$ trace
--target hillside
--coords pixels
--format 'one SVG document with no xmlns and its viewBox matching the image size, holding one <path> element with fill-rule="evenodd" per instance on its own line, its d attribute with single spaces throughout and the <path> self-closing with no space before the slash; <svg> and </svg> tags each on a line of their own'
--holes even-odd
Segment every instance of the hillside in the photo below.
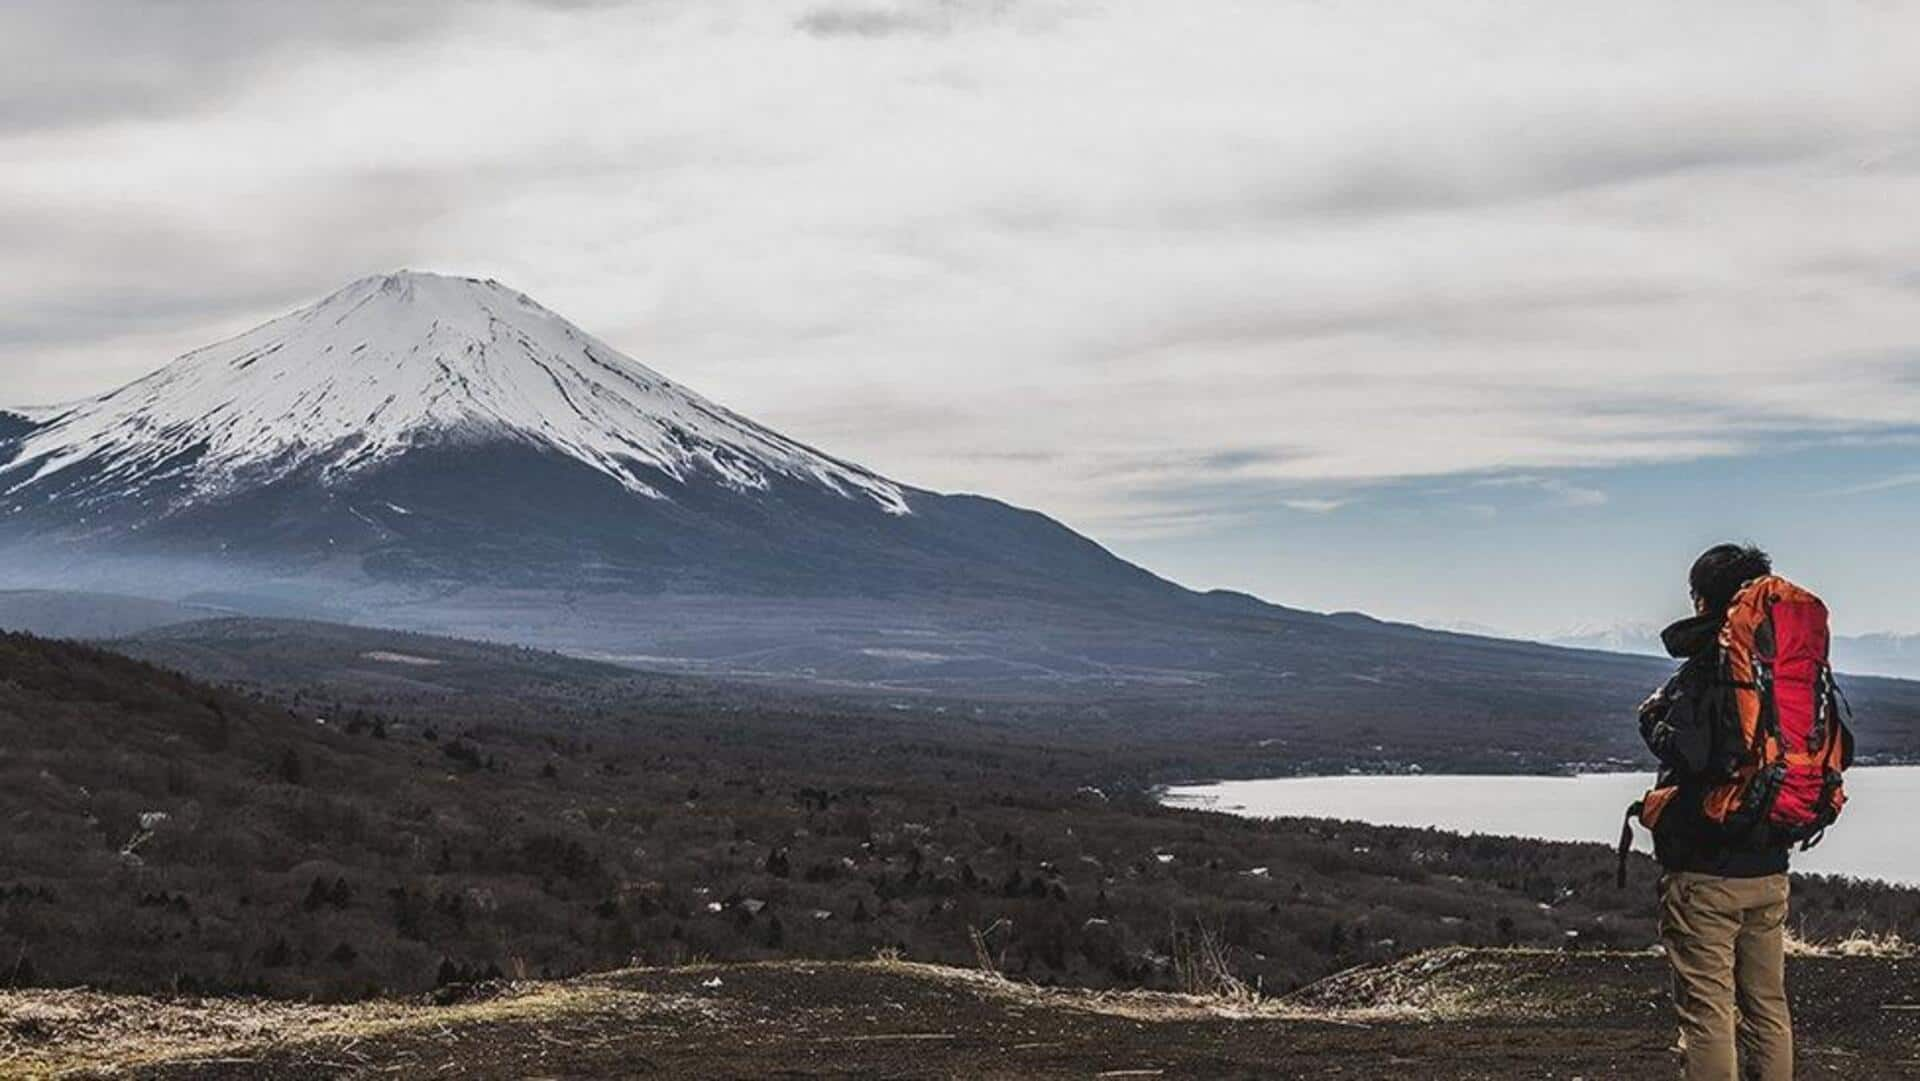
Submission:
<svg viewBox="0 0 1920 1081">
<path fill-rule="evenodd" d="M 650 711 L 672 702 L 729 711 L 745 703 L 819 721 L 876 712 L 919 719 L 963 742 L 994 734 L 1107 752 L 1129 764 L 1122 774 L 1144 785 L 1211 776 L 1253 776 L 1421 766 L 1430 771 L 1561 772 L 1573 764 L 1636 765 L 1645 761 L 1630 707 L 1669 671 L 1669 663 L 1436 635 L 1355 617 L 1274 627 L 1149 624 L 1113 614 L 1103 625 L 1083 616 L 1084 632 L 1115 648 L 1184 650 L 1196 667 L 1140 681 L 1062 657 L 1053 660 L 1055 674 L 1072 662 L 1082 669 L 1071 681 L 954 662 L 913 682 L 877 678 L 877 671 L 835 668 L 833 635 L 772 622 L 749 630 L 810 676 L 783 676 L 732 663 L 662 670 L 658 656 L 600 656 L 612 663 L 441 636 L 305 621 L 228 618 L 165 626 L 113 643 L 121 651 L 195 676 L 368 709 L 466 710 L 465 717 L 571 727 L 606 723 L 643 690 Z M 1908 760 L 1920 744 L 1920 683 L 1849 677 L 1863 762 Z M 1262 652 L 1294 665 L 1280 674 L 1262 671 Z M 1003 622 L 975 633 L 1005 639 L 1014 632 Z M 762 610 L 748 607 L 737 618 L 751 624 Z"/>
<path fill-rule="evenodd" d="M 607 641 L 581 639 L 574 657 L 500 643 L 542 635 L 511 623 L 473 628 L 493 642 L 291 619 L 214 618 L 203 608 L 121 597 L 40 590 L 0 593 L 0 625 L 52 636 L 117 637 L 114 649 L 211 681 L 302 692 L 319 703 L 349 702 L 360 708 L 461 708 L 497 720 L 501 701 L 543 696 L 546 723 L 590 724 L 643 683 L 655 709 L 669 695 L 726 709 L 728 700 L 751 699 L 800 716 L 882 709 L 934 718 L 972 717 L 1043 739 L 1139 751 L 1143 782 L 1420 766 L 1428 770 L 1561 772 L 1571 764 L 1630 766 L 1644 761 L 1628 708 L 1668 671 L 1670 662 L 1558 650 L 1488 639 L 1441 635 L 1352 616 L 1271 621 L 1250 603 L 1251 616 L 1171 624 L 1126 615 L 1053 613 L 1043 618 L 1056 645 L 1086 639 L 1076 655 L 1025 638 L 1017 618 L 992 619 L 976 604 L 970 642 L 941 661 L 931 656 L 933 615 L 910 628 L 887 622 L 883 608 L 842 612 L 824 601 L 810 607 L 811 628 L 794 623 L 793 601 L 742 602 L 730 617 L 743 651 L 677 661 L 671 654 L 691 652 L 698 615 L 643 648 L 609 650 Z M 1858 713 L 1863 761 L 1909 761 L 1920 742 L 1920 684 L 1850 676 L 1843 682 Z M 1186 668 L 1128 670 L 1091 662 L 1103 650 L 1179 656 Z M 646 606 L 653 618 L 672 624 L 689 603 L 662 599 Z M 1013 665 L 1007 651 L 1032 649 L 1033 663 Z"/>
<path fill-rule="evenodd" d="M 132 635 L 163 626 L 215 618 L 225 613 L 211 606 L 180 604 L 134 597 L 51 590 L 0 590 L 0 630 L 22 631 L 50 638 L 103 639 Z"/>
<path fill-rule="evenodd" d="M 585 707 L 562 694 L 423 696 L 386 711 L 277 691 L 270 697 L 219 690 L 95 648 L 0 635 L 0 934 L 1 982 L 130 990 L 240 990 L 337 1000 L 419 991 L 473 973 L 562 976 L 635 964 L 870 957 L 881 948 L 948 965 L 974 962 L 979 932 L 1004 972 L 1034 982 L 1102 988 L 1179 987 L 1181 955 L 1212 940 L 1238 978 L 1280 993 L 1347 967 L 1447 945 L 1641 946 L 1652 940 L 1648 861 L 1636 857 L 1634 889 L 1614 890 L 1609 850 L 1326 822 L 1256 822 L 1162 808 L 1109 780 L 1143 768 L 1134 754 L 1039 740 L 1030 730 L 937 714 L 882 710 L 789 712 L 778 698 L 688 696 L 641 680 Z M 1920 892 L 1804 877 L 1795 885 L 1801 933 L 1819 940 L 1865 928 L 1920 938 Z"/>
<path fill-rule="evenodd" d="M 389 1001 L 334 1008 L 228 1001 L 119 999 L 85 993 L 0 993 L 0 1060 L 24 1076 L 208 1079 L 340 1078 L 457 1075 L 470 1078 L 760 1077 L 1073 1078 L 1376 1078 L 1417 1071 L 1434 1079 L 1647 1078 L 1673 1072 L 1662 959 L 1654 955 L 1449 951 L 1347 974 L 1288 998 L 1258 1002 L 1135 993 L 1115 995 L 1038 989 L 966 971 L 895 962 L 774 964 L 629 970 L 564 982 L 489 986 L 440 996 L 445 1005 Z M 1910 960 L 1802 957 L 1789 967 L 1803 1078 L 1894 1078 L 1920 1075 L 1920 969 Z"/>
</svg>

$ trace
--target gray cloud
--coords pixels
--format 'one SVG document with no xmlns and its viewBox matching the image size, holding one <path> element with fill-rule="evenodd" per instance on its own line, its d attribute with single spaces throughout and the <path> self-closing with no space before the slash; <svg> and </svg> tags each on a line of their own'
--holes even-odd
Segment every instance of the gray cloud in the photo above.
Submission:
<svg viewBox="0 0 1920 1081">
<path fill-rule="evenodd" d="M 1805 160 L 1835 149 L 1835 132 L 1785 116 L 1764 127 L 1749 127 L 1744 117 L 1710 109 L 1670 117 L 1657 129 L 1630 130 L 1618 116 L 1603 112 L 1567 117 L 1547 130 L 1487 134 L 1473 155 L 1479 167 L 1464 176 L 1415 157 L 1382 156 L 1353 163 L 1300 209 L 1333 214 L 1408 213 L 1546 197 L 1704 170 L 1764 167 Z"/>
<path fill-rule="evenodd" d="M 77 124 L 156 117 L 219 102 L 294 54 L 315 50 L 395 46 L 415 40 L 441 26 L 457 10 L 453 0 L 426 0 L 398 5 L 369 0 L 333 0 L 320 4 L 274 0 L 170 0 L 166 4 L 135 0 L 15 0 L 0 9 L 0 130 L 36 130 Z"/>
<path fill-rule="evenodd" d="M 217 234 L 159 210 L 124 207 L 78 212 L 59 218 L 0 212 L 0 267 L 8 284 L 0 287 L 0 349 L 19 352 L 33 347 L 74 346 L 154 327 L 202 326 L 211 334 L 309 302 L 326 289 L 369 272 L 401 266 L 418 252 L 417 232 L 432 221 L 444 199 L 439 177 L 378 172 L 358 176 L 347 191 L 286 193 L 299 212 L 303 229 L 297 258 L 286 258 L 273 228 L 237 228 Z M 59 277 L 47 280 L 34 273 L 34 264 L 48 249 L 61 251 L 65 264 Z M 153 269 L 149 275 L 125 275 L 128 264 Z M 191 272 L 172 270 L 186 260 Z"/>
<path fill-rule="evenodd" d="M 585 12 L 631 4 L 635 0 L 503 0 L 479 4 L 466 0 L 325 0 L 165 0 L 10 0 L 0 11 L 0 132 L 44 130 L 76 125 L 157 118 L 227 102 L 255 80 L 316 55 L 418 46 L 487 8 Z"/>
<path fill-rule="evenodd" d="M 967 25 L 993 20 L 1012 8 L 1011 0 L 910 0 L 883 6 L 840 4 L 823 6 L 804 12 L 794 24 L 807 34 L 824 38 L 846 37 L 880 39 L 904 36 L 935 36 L 950 33 Z"/>
<path fill-rule="evenodd" d="M 1258 506 L 1326 507 L 1385 480 L 1662 461 L 1742 451 L 1770 432 L 1880 435 L 1920 412 L 1920 387 L 1895 363 L 1834 363 L 1908 348 L 1920 233 L 1909 208 L 1920 78 L 1889 43 L 1911 38 L 1906 15 L 1630 1 L 1582 11 L 1578 36 L 1560 18 L 1490 19 L 1470 5 L 1316 4 L 1081 5 L 914 1 L 349 2 L 21 0 L 0 17 L 0 402 L 97 392 L 364 274 L 409 265 L 505 279 L 667 373 L 827 450 L 926 486 L 982 490 L 1052 511 L 1107 537 L 1213 527 Z"/>
<path fill-rule="evenodd" d="M 1640 311 L 1681 301 L 1685 294 L 1675 286 L 1644 279 L 1609 281 L 1512 284 L 1493 290 L 1428 285 L 1400 292 L 1387 286 L 1377 294 L 1342 302 L 1308 297 L 1297 302 L 1273 301 L 1236 310 L 1190 312 L 1162 320 L 1150 335 L 1127 326 L 1123 340 L 1098 343 L 1088 351 L 1106 362 L 1125 352 L 1158 353 L 1221 346 L 1280 349 L 1330 337 L 1361 336 L 1409 341 L 1514 342 L 1565 341 L 1570 330 L 1553 318 L 1571 312 Z"/>
<path fill-rule="evenodd" d="M 942 33 L 951 28 L 948 21 L 931 12 L 906 12 L 861 8 L 824 8 L 804 14 L 796 24 L 807 33 L 822 37 L 849 37 L 882 38 L 905 34 Z"/>
<path fill-rule="evenodd" d="M 1202 469 L 1224 472 L 1232 472 L 1253 466 L 1269 465 L 1297 457 L 1300 451 L 1268 448 L 1237 448 L 1214 452 L 1202 456 L 1195 464 Z"/>
</svg>

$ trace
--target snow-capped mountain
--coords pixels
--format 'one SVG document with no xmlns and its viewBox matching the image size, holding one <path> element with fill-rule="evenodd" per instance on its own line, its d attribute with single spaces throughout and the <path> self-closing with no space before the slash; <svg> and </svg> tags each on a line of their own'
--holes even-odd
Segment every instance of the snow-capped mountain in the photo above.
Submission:
<svg viewBox="0 0 1920 1081">
<path fill-rule="evenodd" d="M 508 440 L 564 455 L 648 498 L 665 499 L 660 477 L 683 483 L 704 480 L 739 491 L 764 491 L 778 476 L 901 515 L 911 513 L 902 488 L 773 433 L 682 388 L 513 290 L 489 281 L 405 272 L 357 281 L 318 303 L 193 354 L 117 392 L 57 412 L 21 413 L 20 421 L 40 423 L 19 443 L 0 495 L 0 514 L 31 500 L 57 499 L 79 508 L 135 500 L 155 519 L 310 470 L 323 485 L 334 486 L 424 444 L 475 445 Z"/>
<path fill-rule="evenodd" d="M 624 593 L 867 596 L 930 591 L 988 594 L 1174 588 L 1043 517 L 980 498 L 944 496 L 908 487 L 805 446 L 689 391 L 510 288 L 491 281 L 407 272 L 362 279 L 308 307 L 180 359 L 119 390 L 73 405 L 0 414 L 0 578 L 14 584 L 192 595 L 238 577 L 296 595 L 336 598 L 370 586 L 441 596 L 472 586 Z"/>
</svg>

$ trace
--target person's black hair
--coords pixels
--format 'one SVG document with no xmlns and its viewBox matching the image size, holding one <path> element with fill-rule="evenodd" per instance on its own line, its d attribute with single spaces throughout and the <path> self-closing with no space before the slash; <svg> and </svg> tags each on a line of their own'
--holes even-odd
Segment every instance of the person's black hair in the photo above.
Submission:
<svg viewBox="0 0 1920 1081">
<path fill-rule="evenodd" d="M 1749 581 L 1772 573 L 1772 561 L 1768 554 L 1759 548 L 1751 545 L 1721 544 L 1710 548 L 1699 556 L 1689 572 L 1689 582 L 1692 593 L 1706 602 L 1711 611 L 1727 609 L 1742 585 Z"/>
</svg>

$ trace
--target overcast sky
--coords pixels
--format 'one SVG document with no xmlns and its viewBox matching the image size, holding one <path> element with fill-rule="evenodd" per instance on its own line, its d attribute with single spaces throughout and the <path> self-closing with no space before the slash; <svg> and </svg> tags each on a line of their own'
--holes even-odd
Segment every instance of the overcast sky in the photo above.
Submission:
<svg viewBox="0 0 1920 1081">
<path fill-rule="evenodd" d="M 1046 0 L 412 0 L 408 3 L 245 0 L 10 0 L 0 8 L 0 401 L 28 404 L 98 393 L 366 274 L 404 266 L 500 278 L 678 380 L 809 442 L 921 487 L 984 492 L 1044 510 L 1183 582 L 1241 587 L 1282 602 L 1527 631 L 1671 616 L 1686 559 L 1723 533 L 1760 538 L 1837 603 L 1850 629 L 1920 629 L 1920 576 L 1903 567 L 1920 512 L 1920 5 L 1727 0 L 1533 4 L 1300 0 L 1069 3 Z"/>
</svg>

